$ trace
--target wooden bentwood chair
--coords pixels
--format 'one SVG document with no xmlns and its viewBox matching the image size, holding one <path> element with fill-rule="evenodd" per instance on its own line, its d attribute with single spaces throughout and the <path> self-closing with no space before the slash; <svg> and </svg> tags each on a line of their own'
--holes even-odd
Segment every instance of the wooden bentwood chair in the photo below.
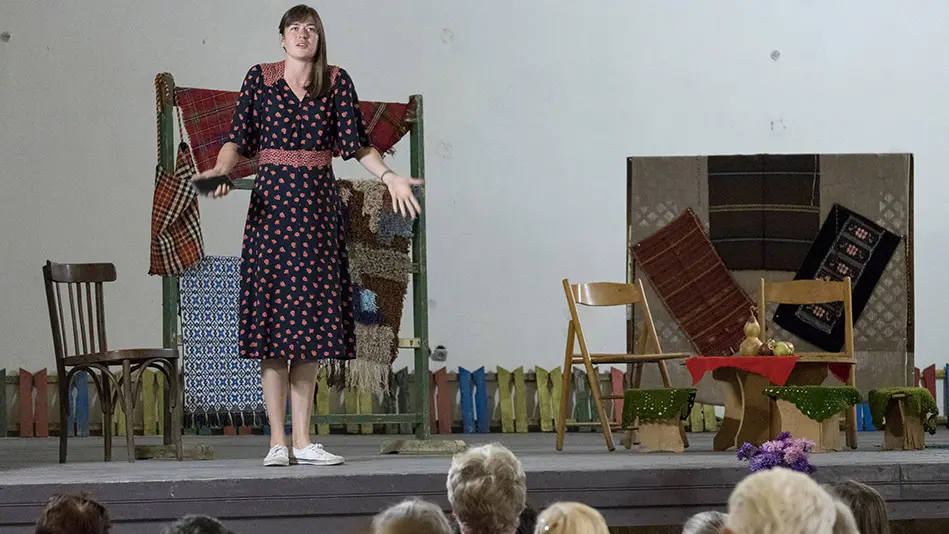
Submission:
<svg viewBox="0 0 949 534">
<path fill-rule="evenodd" d="M 182 460 L 181 414 L 183 405 L 181 397 L 182 384 L 177 350 L 152 348 L 109 350 L 107 346 L 103 284 L 116 281 L 116 268 L 110 263 L 61 264 L 47 261 L 43 270 L 59 385 L 60 427 L 59 462 L 66 463 L 70 389 L 71 380 L 78 371 L 85 370 L 92 377 L 101 404 L 105 462 L 111 460 L 112 419 L 117 401 L 124 412 L 129 462 L 135 462 L 134 427 L 135 400 L 138 396 L 144 372 L 148 368 L 155 368 L 164 375 L 166 382 L 164 444 L 175 448 L 177 459 Z M 110 372 L 110 367 L 122 367 L 118 378 Z M 68 293 L 68 307 L 63 306 L 63 293 Z M 70 340 L 74 351 L 69 354 Z M 67 321 L 71 321 L 71 329 L 67 329 Z"/>
<path fill-rule="evenodd" d="M 608 450 L 615 451 L 611 426 L 604 407 L 603 400 L 622 399 L 624 395 L 602 395 L 594 365 L 620 363 L 633 364 L 632 388 L 640 388 L 644 363 L 657 363 L 664 387 L 671 387 L 665 360 L 687 358 L 689 353 L 662 353 L 657 333 L 641 281 L 633 283 L 598 282 L 572 285 L 564 278 L 563 285 L 571 316 L 568 327 L 559 412 L 557 418 L 557 450 L 562 450 L 566 425 L 570 381 L 573 365 L 584 365 L 599 417 L 599 423 L 591 423 L 601 425 Z M 644 326 L 634 354 L 590 354 L 579 319 L 577 305 L 596 307 L 628 306 L 638 304 L 643 308 Z M 633 443 L 633 429 L 629 428 L 625 445 L 629 449 Z M 581 353 L 575 353 L 575 345 L 578 341 Z"/>
<path fill-rule="evenodd" d="M 822 381 L 827 374 L 826 364 L 849 364 L 851 368 L 846 384 L 855 388 L 856 364 L 855 360 L 853 322 L 852 289 L 850 277 L 845 277 L 843 281 L 811 280 L 795 280 L 783 282 L 769 282 L 761 279 L 757 297 L 757 312 L 760 331 L 759 337 L 762 342 L 767 342 L 766 307 L 767 302 L 796 305 L 819 304 L 833 302 L 842 302 L 844 311 L 844 344 L 841 352 L 796 352 L 799 365 L 806 367 L 818 366 L 820 373 L 816 376 Z M 846 437 L 847 445 L 853 449 L 857 448 L 856 404 L 848 409 L 845 418 Z"/>
</svg>

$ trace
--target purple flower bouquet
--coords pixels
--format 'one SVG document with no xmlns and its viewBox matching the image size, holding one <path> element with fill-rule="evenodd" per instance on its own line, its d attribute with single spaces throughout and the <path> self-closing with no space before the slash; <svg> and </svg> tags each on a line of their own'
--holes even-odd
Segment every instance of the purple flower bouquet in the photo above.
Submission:
<svg viewBox="0 0 949 534">
<path fill-rule="evenodd" d="M 737 456 L 738 460 L 748 460 L 751 473 L 776 467 L 783 467 L 807 474 L 814 473 L 817 469 L 808 462 L 808 454 L 814 447 L 814 442 L 804 439 L 792 439 L 789 432 L 782 432 L 773 440 L 765 442 L 759 448 L 747 442 L 738 450 Z"/>
</svg>

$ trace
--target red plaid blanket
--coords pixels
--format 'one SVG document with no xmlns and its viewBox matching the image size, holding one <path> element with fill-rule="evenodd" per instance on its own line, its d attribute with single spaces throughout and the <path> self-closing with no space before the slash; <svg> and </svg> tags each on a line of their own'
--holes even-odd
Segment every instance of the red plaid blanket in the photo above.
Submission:
<svg viewBox="0 0 949 534">
<path fill-rule="evenodd" d="M 184 123 L 199 171 L 203 171 L 213 167 L 220 149 L 227 140 L 239 92 L 176 87 L 176 102 L 182 111 Z M 362 101 L 359 103 L 371 144 L 382 154 L 390 152 L 393 146 L 409 131 L 414 114 L 413 102 L 405 103 Z M 241 178 L 256 174 L 258 160 L 241 158 L 231 174 L 231 178 Z"/>
<path fill-rule="evenodd" d="M 204 250 L 199 217 L 199 211 L 197 195 L 190 182 L 195 170 L 186 144 L 181 143 L 178 150 L 175 173 L 171 174 L 159 166 L 156 169 L 156 179 L 152 209 L 150 259 L 149 274 L 166 276 L 179 274 L 199 261 L 204 255 Z"/>
<path fill-rule="evenodd" d="M 197 168 L 201 172 L 214 167 L 219 150 L 227 141 L 237 100 L 237 92 L 218 91 L 214 90 L 177 87 L 176 92 L 176 102 L 183 114 L 182 120 L 187 132 Z M 234 179 L 255 175 L 258 164 L 256 157 L 250 160 L 239 156 L 239 160 L 229 176 Z"/>
</svg>

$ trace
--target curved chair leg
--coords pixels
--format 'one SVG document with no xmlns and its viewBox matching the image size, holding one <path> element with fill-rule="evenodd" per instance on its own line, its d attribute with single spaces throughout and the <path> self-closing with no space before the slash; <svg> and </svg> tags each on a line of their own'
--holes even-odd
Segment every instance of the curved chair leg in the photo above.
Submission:
<svg viewBox="0 0 949 534">
<path fill-rule="evenodd" d="M 183 460 L 182 416 L 183 406 L 183 393 L 180 387 L 180 377 L 178 371 L 178 361 L 169 361 L 169 389 L 170 397 L 174 400 L 166 405 L 171 414 L 171 437 L 175 446 L 177 460 Z"/>
<path fill-rule="evenodd" d="M 123 379 L 121 387 L 122 389 L 123 409 L 125 418 L 127 451 L 128 455 L 128 462 L 133 463 L 135 458 L 134 441 L 134 414 L 135 404 L 133 398 L 133 384 L 130 361 L 125 359 L 123 362 Z"/>
<path fill-rule="evenodd" d="M 163 445 L 173 445 L 174 441 L 173 437 L 174 435 L 172 427 L 173 423 L 172 419 L 173 407 L 176 403 L 174 393 L 175 388 L 172 382 L 176 380 L 176 377 L 169 365 L 163 364 L 164 374 L 165 381 L 162 388 L 163 404 L 164 408 L 163 413 L 159 415 L 162 417 L 163 441 Z"/>
<path fill-rule="evenodd" d="M 66 463 L 67 457 L 68 435 L 69 431 L 68 422 L 71 404 L 70 387 L 65 372 L 59 372 L 58 375 L 61 379 L 59 385 L 59 399 L 60 425 L 59 448 L 59 463 Z"/>
<path fill-rule="evenodd" d="M 181 376 L 178 370 L 178 360 L 169 359 L 155 362 L 165 379 L 165 386 L 162 393 L 165 400 L 165 408 L 162 415 L 164 421 L 163 444 L 173 446 L 176 451 L 176 459 L 183 460 L 182 427 L 182 419 L 183 401 Z"/>
<path fill-rule="evenodd" d="M 101 383 L 100 400 L 102 411 L 102 432 L 104 444 L 104 461 L 108 462 L 111 461 L 112 445 L 112 419 L 114 412 L 114 407 L 112 391 L 112 384 L 107 371 L 99 371 L 103 374 L 100 378 Z"/>
</svg>

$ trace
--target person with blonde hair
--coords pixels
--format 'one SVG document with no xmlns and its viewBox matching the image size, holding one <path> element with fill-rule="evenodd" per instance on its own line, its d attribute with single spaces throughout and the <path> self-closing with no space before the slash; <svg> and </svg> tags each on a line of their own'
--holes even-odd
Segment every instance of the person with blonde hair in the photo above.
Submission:
<svg viewBox="0 0 949 534">
<path fill-rule="evenodd" d="M 372 521 L 372 534 L 452 534 L 453 532 L 450 522 L 440 507 L 432 503 L 416 498 L 410 498 L 392 506 L 376 515 Z"/>
<path fill-rule="evenodd" d="M 547 507 L 538 517 L 534 534 L 609 534 L 609 529 L 603 516 L 595 509 L 585 504 L 577 502 L 557 502 Z"/>
<path fill-rule="evenodd" d="M 448 499 L 461 534 L 514 534 L 518 528 L 520 516 L 526 505 L 526 475 L 518 458 L 507 448 L 499 444 L 488 444 L 467 449 L 453 457 L 447 480 Z"/>
<path fill-rule="evenodd" d="M 724 534 L 859 534 L 854 517 L 847 506 L 834 498 L 807 475 L 784 468 L 778 467 L 757 472 L 745 478 L 735 487 L 728 500 L 728 515 Z"/>
</svg>

